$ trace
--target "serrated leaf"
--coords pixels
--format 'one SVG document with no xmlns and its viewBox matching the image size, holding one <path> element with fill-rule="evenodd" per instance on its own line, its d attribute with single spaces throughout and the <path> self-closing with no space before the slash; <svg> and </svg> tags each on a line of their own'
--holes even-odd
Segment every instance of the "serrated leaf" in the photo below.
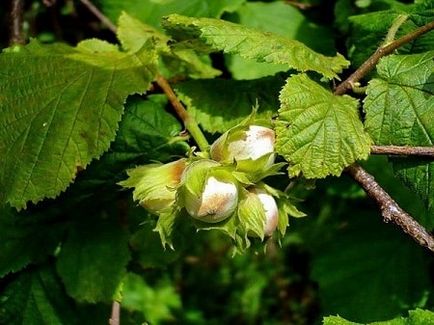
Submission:
<svg viewBox="0 0 434 325">
<path fill-rule="evenodd" d="M 29 45 L 21 48 L 16 52 L 7 52 L 0 55 L 2 101 L 3 105 L 0 120 L 0 178 L 1 196 L 14 207 L 23 208 L 28 201 L 37 202 L 46 197 L 54 197 L 64 190 L 75 177 L 77 170 L 84 169 L 91 160 L 98 157 L 106 150 L 113 139 L 122 114 L 124 101 L 129 94 L 147 91 L 155 72 L 156 54 L 149 43 L 133 54 L 125 54 L 114 50 L 114 46 L 101 41 L 93 40 L 74 48 L 63 45 L 42 46 L 34 41 Z"/>
<path fill-rule="evenodd" d="M 110 302 L 115 294 L 125 272 L 126 265 L 130 258 L 128 246 L 128 237 L 127 233 L 118 222 L 116 218 L 107 218 L 106 212 L 102 212 L 104 218 L 97 215 L 90 215 L 87 219 L 81 218 L 75 221 L 63 246 L 57 260 L 57 270 L 65 285 L 68 294 L 78 301 L 94 303 L 99 301 L 106 302 Z"/>
<path fill-rule="evenodd" d="M 244 26 L 257 29 L 263 32 L 271 32 L 282 36 L 289 39 L 295 39 L 303 43 L 314 50 L 324 54 L 334 54 L 335 52 L 332 34 L 328 28 L 324 26 L 319 26 L 308 20 L 298 9 L 282 1 L 268 2 L 261 2 L 247 2 L 240 6 L 234 14 L 229 16 L 229 20 L 236 22 Z M 288 66 L 284 64 L 280 65 L 272 65 L 265 63 L 260 63 L 249 60 L 236 55 L 227 55 L 225 59 L 229 70 L 234 79 L 254 79 L 274 74 L 280 71 L 288 71 Z"/>
<path fill-rule="evenodd" d="M 176 91 L 178 95 L 186 105 L 190 114 L 192 114 L 204 130 L 212 133 L 217 132 L 224 132 L 241 122 L 250 115 L 254 106 L 258 104 L 259 108 L 256 117 L 259 119 L 270 119 L 278 106 L 277 96 L 280 89 L 283 86 L 284 80 L 281 76 L 277 76 L 248 81 L 224 80 L 220 79 L 210 80 L 197 80 L 184 82 L 174 85 Z"/>
<path fill-rule="evenodd" d="M 47 324 L 58 325 L 76 324 L 74 318 L 73 305 L 65 294 L 63 288 L 54 271 L 48 268 L 41 268 L 27 271 L 21 274 L 12 282 L 7 286 L 0 296 L 0 324 L 18 325 L 20 324 L 43 325 Z"/>
<path fill-rule="evenodd" d="M 394 318 L 394 319 L 386 321 L 382 321 L 370 323 L 364 325 L 430 325 L 434 324 L 434 314 L 432 311 L 419 309 L 409 311 L 409 316 L 405 318 L 403 317 Z M 349 321 L 341 317 L 337 316 L 328 316 L 323 319 L 323 325 L 362 325 L 362 324 Z"/>
<path fill-rule="evenodd" d="M 337 232 L 327 238 L 322 238 L 314 252 L 314 257 L 312 261 L 312 278 L 318 282 L 322 307 L 325 314 L 336 314 L 354 321 L 364 323 L 380 320 L 385 320 L 398 316 L 409 308 L 420 308 L 424 307 L 432 287 L 429 278 L 429 269 L 427 269 L 427 257 L 424 253 L 411 239 L 407 238 L 388 225 L 382 224 L 381 219 L 369 214 L 371 210 L 358 210 L 352 212 L 344 222 L 339 223 Z M 333 212 L 332 218 L 337 218 Z"/>
<path fill-rule="evenodd" d="M 291 40 L 281 36 L 263 32 L 240 25 L 221 20 L 206 18 L 194 18 L 174 14 L 164 17 L 162 24 L 169 34 L 173 36 L 176 40 L 183 41 L 183 44 L 199 49 L 203 49 L 203 46 L 197 46 L 197 41 L 203 42 L 212 51 L 222 51 L 229 54 L 237 54 L 244 58 L 274 64 L 286 64 L 290 68 L 300 71 L 315 71 L 323 75 L 328 78 L 335 78 L 349 63 L 342 55 L 338 54 L 333 57 L 327 57 L 312 50 L 299 41 Z"/>
<path fill-rule="evenodd" d="M 279 120 L 276 124 L 276 149 L 290 164 L 288 171 L 290 176 L 295 176 L 301 173 L 307 178 L 322 178 L 328 175 L 340 175 L 343 169 L 359 159 L 366 159 L 370 151 L 370 139 L 363 129 L 363 125 L 359 118 L 358 108 L 358 101 L 350 96 L 336 96 L 309 78 L 304 74 L 290 77 L 281 92 L 280 96 L 281 106 L 279 110 Z"/>
<path fill-rule="evenodd" d="M 181 309 L 181 297 L 176 291 L 174 286 L 166 278 L 161 279 L 156 283 L 152 283 L 152 286 L 146 283 L 144 279 L 138 275 L 129 272 L 123 280 L 123 294 L 122 307 L 128 310 L 141 312 L 147 321 L 151 324 L 159 324 L 166 321 L 174 321 L 175 319 L 174 311 Z"/>
<path fill-rule="evenodd" d="M 123 11 L 133 14 L 139 19 L 147 24 L 156 28 L 160 28 L 161 17 L 173 13 L 177 13 L 190 16 L 205 17 L 213 17 L 218 18 L 225 12 L 231 12 L 237 9 L 239 5 L 246 0 L 221 0 L 217 1 L 213 0 L 143 0 L 139 1 L 133 0 L 100 0 L 101 6 L 103 11 L 111 20 L 116 21 Z"/>
<path fill-rule="evenodd" d="M 43 260 L 48 256 L 53 254 L 63 235 L 65 225 L 58 222 L 53 222 L 52 218 L 45 213 L 37 214 L 37 213 L 25 215 L 17 213 L 9 208 L 4 208 L 0 210 L 0 278 L 9 273 L 15 273 L 23 268 L 33 262 L 39 262 Z"/>
<path fill-rule="evenodd" d="M 366 112 L 366 127 L 376 144 L 387 145 L 434 146 L 434 85 L 433 81 L 434 63 L 434 50 L 426 53 L 411 55 L 395 55 L 387 57 L 381 60 L 377 67 L 379 78 L 373 79 L 369 84 L 367 91 L 367 96 L 364 102 L 364 108 Z M 429 208 L 433 208 L 434 198 L 434 164 L 431 160 L 402 158 L 392 160 L 396 173 L 403 179 L 405 183 L 421 197 Z"/>
</svg>

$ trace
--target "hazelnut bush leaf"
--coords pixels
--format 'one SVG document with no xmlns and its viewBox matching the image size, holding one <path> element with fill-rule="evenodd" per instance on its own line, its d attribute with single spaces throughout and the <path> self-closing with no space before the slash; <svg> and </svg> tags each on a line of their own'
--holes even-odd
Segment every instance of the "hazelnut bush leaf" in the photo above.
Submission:
<svg viewBox="0 0 434 325">
<path fill-rule="evenodd" d="M 431 310 L 416 309 L 408 311 L 408 317 L 398 317 L 390 320 L 371 323 L 364 325 L 427 325 L 434 324 L 434 314 Z M 323 318 L 323 325 L 362 325 L 362 324 L 349 321 L 339 316 L 331 316 Z"/>
<path fill-rule="evenodd" d="M 319 26 L 311 21 L 296 8 L 282 1 L 268 2 L 261 2 L 244 2 L 233 14 L 229 15 L 229 20 L 250 28 L 254 28 L 260 31 L 273 33 L 289 39 L 294 39 L 303 43 L 315 51 L 327 55 L 333 55 L 335 51 L 331 30 L 325 26 Z M 240 57 L 242 56 L 229 54 L 224 56 L 226 64 L 234 79 L 254 79 L 274 74 L 280 71 L 287 71 L 289 67 L 285 64 L 273 64 L 261 63 Z"/>
<path fill-rule="evenodd" d="M 276 149 L 289 163 L 288 171 L 290 176 L 295 176 L 301 173 L 307 178 L 322 178 L 328 175 L 340 175 L 343 169 L 359 159 L 365 159 L 369 156 L 371 140 L 364 129 L 358 113 L 358 101 L 350 96 L 336 96 L 304 74 L 290 76 L 280 94 L 281 105 L 275 129 L 276 133 Z"/>
<path fill-rule="evenodd" d="M 332 57 L 325 56 L 314 51 L 302 43 L 296 40 L 292 40 L 285 37 L 263 32 L 237 24 L 221 20 L 209 18 L 194 18 L 173 14 L 163 18 L 162 24 L 165 30 L 176 40 L 181 42 L 176 46 L 184 46 L 206 51 L 222 51 L 228 54 L 236 54 L 246 59 L 273 64 L 286 64 L 288 69 L 292 68 L 302 72 L 307 71 L 314 71 L 330 79 L 339 77 L 336 75 L 350 64 L 342 55 L 338 54 Z"/>
<path fill-rule="evenodd" d="M 65 286 L 67 293 L 78 301 L 94 303 L 97 302 L 110 302 L 113 298 L 117 290 L 126 271 L 126 266 L 130 258 L 130 254 L 128 246 L 128 233 L 119 223 L 110 218 L 107 211 L 102 211 L 101 216 L 94 216 L 89 220 L 82 218 L 78 218 L 69 230 L 68 234 L 57 260 L 57 270 Z M 110 210 L 116 210 L 112 206 Z"/>
<path fill-rule="evenodd" d="M 383 145 L 434 146 L 434 50 L 420 54 L 406 55 L 395 55 L 383 58 L 377 66 L 378 77 L 370 81 L 367 91 L 367 96 L 364 102 L 364 109 L 366 113 L 366 129 L 376 144 Z M 391 159 L 397 175 L 413 190 L 423 199 L 427 207 L 432 209 L 434 201 L 434 164 L 433 160 L 408 158 Z"/>
<path fill-rule="evenodd" d="M 178 95 L 186 105 L 189 111 L 195 118 L 204 130 L 213 133 L 218 132 L 222 133 L 234 126 L 250 115 L 254 106 L 258 103 L 258 111 L 256 116 L 259 118 L 270 119 L 277 109 L 278 105 L 278 93 L 284 82 L 284 78 L 279 75 L 273 77 L 269 77 L 253 80 L 225 80 L 221 79 L 205 80 L 193 80 L 180 83 L 174 86 Z"/>
<path fill-rule="evenodd" d="M 123 105 L 127 96 L 133 93 L 142 93 L 148 89 L 155 73 L 156 54 L 151 43 L 147 43 L 135 53 L 122 53 L 113 45 L 99 40 L 89 40 L 81 43 L 75 48 L 64 45 L 44 46 L 34 41 L 27 46 L 5 52 L 0 55 L 2 103 L 2 113 L 0 117 L 0 195 L 3 200 L 18 208 L 25 208 L 28 201 L 37 202 L 46 197 L 53 198 L 63 191 L 75 177 L 77 170 L 85 168 L 91 160 L 98 157 L 108 149 L 110 142 L 114 139 L 117 127 L 123 112 Z"/>
</svg>

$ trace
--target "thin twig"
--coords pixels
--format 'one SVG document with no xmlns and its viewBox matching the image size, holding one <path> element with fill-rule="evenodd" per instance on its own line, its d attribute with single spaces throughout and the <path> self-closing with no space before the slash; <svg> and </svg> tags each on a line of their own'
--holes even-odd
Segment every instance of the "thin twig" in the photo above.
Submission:
<svg viewBox="0 0 434 325">
<path fill-rule="evenodd" d="M 161 88 L 168 98 L 172 106 L 179 118 L 183 121 L 184 125 L 196 142 L 200 150 L 205 152 L 209 148 L 209 144 L 196 122 L 189 114 L 174 92 L 168 81 L 162 76 L 158 75 L 155 80 L 159 87 Z"/>
<path fill-rule="evenodd" d="M 397 146 L 393 145 L 383 146 L 372 145 L 371 148 L 371 153 L 373 154 L 394 155 L 411 156 L 415 156 L 434 157 L 434 146 Z"/>
<path fill-rule="evenodd" d="M 82 4 L 86 6 L 104 25 L 114 33 L 116 33 L 117 29 L 115 25 L 96 7 L 88 0 L 80 0 Z"/>
<path fill-rule="evenodd" d="M 306 10 L 312 8 L 313 6 L 312 4 L 304 3 L 300 3 L 299 1 L 295 0 L 286 0 L 285 3 L 286 3 L 301 10 Z"/>
<path fill-rule="evenodd" d="M 23 0 L 12 0 L 11 3 L 10 19 L 11 23 L 10 38 L 10 45 L 17 44 L 25 44 L 25 40 L 23 32 L 23 15 L 24 17 L 23 8 L 24 3 Z"/>
<path fill-rule="evenodd" d="M 111 319 L 110 317 L 109 324 L 112 325 L 120 325 L 120 303 L 117 301 L 113 301 L 112 308 Z"/>
<path fill-rule="evenodd" d="M 335 95 L 342 95 L 347 91 L 351 89 L 355 82 L 359 81 L 362 78 L 371 70 L 375 67 L 378 62 L 382 57 L 391 53 L 398 48 L 405 44 L 430 31 L 434 29 L 434 21 L 429 23 L 398 39 L 378 48 L 371 57 L 366 60 L 355 72 L 350 75 L 347 79 L 337 86 L 334 92 Z"/>
<path fill-rule="evenodd" d="M 383 218 L 385 222 L 393 222 L 403 229 L 402 230 L 413 238 L 416 242 L 434 252 L 434 237 L 429 232 L 398 205 L 390 196 L 376 181 L 374 177 L 364 170 L 361 166 L 354 164 L 345 169 L 362 187 L 369 196 L 376 201 L 380 208 Z"/>
</svg>

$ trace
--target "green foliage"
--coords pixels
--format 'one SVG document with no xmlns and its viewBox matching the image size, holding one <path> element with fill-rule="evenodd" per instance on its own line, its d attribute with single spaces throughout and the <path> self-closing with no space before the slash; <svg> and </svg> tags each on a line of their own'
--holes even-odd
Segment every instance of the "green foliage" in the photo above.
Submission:
<svg viewBox="0 0 434 325">
<path fill-rule="evenodd" d="M 169 14 L 174 13 L 197 17 L 213 17 L 218 18 L 225 12 L 233 11 L 246 0 L 221 0 L 217 1 L 213 0 L 145 0 L 138 1 L 132 0 L 99 0 L 103 10 L 113 21 L 117 21 L 117 19 L 123 11 L 133 14 L 142 21 L 156 28 L 160 28 L 160 22 L 162 17 Z"/>
<path fill-rule="evenodd" d="M 164 321 L 176 320 L 173 314 L 173 310 L 180 309 L 181 305 L 181 301 L 179 296 L 170 282 L 162 280 L 158 283 L 151 286 L 144 281 L 140 276 L 129 272 L 123 280 L 122 295 L 122 306 L 128 310 L 142 312 L 144 319 L 152 324 L 158 324 Z"/>
<path fill-rule="evenodd" d="M 280 76 L 263 78 L 250 81 L 222 80 L 224 79 L 188 81 L 175 85 L 175 88 L 179 96 L 186 105 L 189 111 L 203 128 L 205 130 L 212 133 L 218 132 L 222 133 L 239 123 L 251 114 L 253 107 L 257 104 L 259 107 L 257 113 L 257 118 L 270 119 L 277 109 L 278 105 L 278 93 L 284 82 L 284 77 Z"/>
<path fill-rule="evenodd" d="M 3 200 L 18 208 L 24 208 L 28 201 L 37 202 L 46 197 L 54 197 L 64 190 L 75 177 L 77 170 L 84 169 L 91 160 L 98 157 L 108 149 L 110 141 L 114 139 L 117 126 L 123 111 L 123 103 L 128 95 L 137 92 L 143 92 L 148 88 L 155 73 L 155 54 L 148 43 L 135 53 L 127 54 L 119 52 L 116 47 L 102 41 L 90 40 L 82 43 L 75 48 L 64 45 L 43 46 L 34 41 L 28 46 L 8 51 L 0 55 L 0 64 L 3 76 L 1 85 L 3 102 L 2 114 L 0 120 L 0 184 Z M 19 114 L 16 107 L 20 107 Z M 19 95 L 15 92 L 19 89 Z"/>
<path fill-rule="evenodd" d="M 236 54 L 246 59 L 250 59 L 260 62 L 265 62 L 273 64 L 286 64 L 288 68 L 293 68 L 299 71 L 315 71 L 328 78 L 336 78 L 338 73 L 348 66 L 349 62 L 345 60 L 343 56 L 339 54 L 333 57 L 327 57 L 312 50 L 299 41 L 293 40 L 277 35 L 262 32 L 237 24 L 209 18 L 193 18 L 182 16 L 177 14 L 173 14 L 164 18 L 162 23 L 166 31 L 182 44 L 198 49 L 205 49 L 204 46 L 196 42 L 200 41 L 209 47 L 208 51 L 222 51 L 229 54 Z"/>
<path fill-rule="evenodd" d="M 119 25 L 115 36 L 88 11 L 85 2 L 57 1 L 51 8 L 32 0 L 24 8 L 23 37 L 37 39 L 24 46 L 10 46 L 0 54 L 0 207 L 0 324 L 103 324 L 108 322 L 113 299 L 121 302 L 121 324 L 320 324 L 355 324 L 344 319 L 373 324 L 433 324 L 432 257 L 397 228 L 383 223 L 378 208 L 349 177 L 325 177 L 340 174 L 347 165 L 369 157 L 371 143 L 384 145 L 433 146 L 433 106 L 434 35 L 432 31 L 403 46 L 385 58 L 364 79 L 356 95 L 335 96 L 330 88 L 357 68 L 383 41 L 402 36 L 434 19 L 432 0 L 399 1 L 395 0 L 278 1 L 228 0 L 97 0 L 94 4 Z M 362 164 L 405 210 L 429 230 L 433 229 L 433 159 L 414 157 L 391 158 L 372 156 Z M 205 167 L 202 174 L 233 183 L 231 207 L 213 224 L 191 217 L 196 205 L 203 205 L 204 179 L 179 172 L 180 181 L 162 177 L 157 169 L 143 171 L 141 165 L 168 166 L 179 159 L 189 164 L 202 159 L 215 159 L 222 165 Z M 256 159 L 240 159 L 249 135 L 236 131 L 252 124 L 274 128 L 279 156 L 270 151 Z M 264 234 L 265 222 L 273 210 L 252 194 L 270 193 L 278 205 L 277 229 L 270 238 Z M 164 75 L 186 108 L 190 117 L 177 116 L 162 87 L 152 82 Z M 222 138 L 220 150 L 197 152 L 198 123 L 210 143 Z M 117 185 L 127 178 L 127 171 L 135 177 L 127 185 L 136 189 L 136 194 Z M 4 30 L 10 30 L 7 8 L 0 8 Z M 238 151 L 236 159 L 219 156 L 233 150 Z M 262 144 L 259 136 L 254 138 L 249 150 Z M 206 205 L 209 222 L 216 208 Z M 9 41 L 7 32 L 0 36 L 4 48 Z M 288 163 L 290 180 L 280 169 Z M 187 185 L 189 192 L 177 192 L 177 187 Z M 351 62 L 335 52 L 345 53 Z M 351 64 L 352 71 L 341 72 Z"/>
<path fill-rule="evenodd" d="M 57 262 L 57 269 L 65 285 L 68 294 L 73 297 L 78 301 L 85 302 L 110 302 L 113 298 L 124 274 L 126 265 L 130 258 L 128 246 L 128 236 L 126 231 L 122 229 L 122 225 L 115 222 L 107 216 L 107 212 L 103 211 L 102 216 L 98 218 L 97 215 L 87 219 L 78 218 L 71 228 L 67 238 L 62 247 Z"/>
<path fill-rule="evenodd" d="M 40 325 L 47 324 L 59 325 L 72 324 L 76 324 L 72 307 L 73 306 L 64 293 L 62 286 L 53 270 L 49 268 L 45 267 L 44 268 L 30 269 L 27 272 L 23 273 L 7 286 L 0 296 L 0 322 L 3 324 L 9 324 L 13 325 L 24 324 Z"/>
<path fill-rule="evenodd" d="M 409 311 L 409 316 L 406 318 L 400 317 L 390 320 L 386 321 L 369 323 L 368 325 L 427 325 L 434 324 L 434 313 L 428 310 L 417 309 Z M 338 316 L 330 316 L 323 319 L 323 325 L 359 325 L 359 323 L 355 323 L 344 319 Z"/>
<path fill-rule="evenodd" d="M 364 108 L 366 112 L 366 128 L 376 144 L 388 144 L 418 146 L 433 146 L 434 126 L 432 122 L 434 117 L 434 89 L 432 81 L 434 69 L 434 51 L 420 54 L 408 55 L 396 55 L 385 58 L 378 64 L 377 69 L 379 77 L 370 81 L 367 91 L 367 96 L 364 103 Z M 432 207 L 434 199 L 434 162 L 417 159 L 393 159 L 394 166 L 397 173 L 406 183 L 422 197 L 428 208 Z"/>
<path fill-rule="evenodd" d="M 55 222 L 52 217 L 39 214 L 27 215 L 19 214 L 10 209 L 5 208 L 0 211 L 0 277 L 3 277 L 10 272 L 13 273 L 19 271 L 30 263 L 43 261 L 49 255 L 53 255 L 56 247 L 60 241 L 64 231 L 65 225 L 59 222 Z"/>
<path fill-rule="evenodd" d="M 301 171 L 306 178 L 320 178 L 330 175 L 340 175 L 343 169 L 359 159 L 366 159 L 370 151 L 369 147 L 371 142 L 368 135 L 364 131 L 363 126 L 359 118 L 357 108 L 357 100 L 348 96 L 336 96 L 303 74 L 290 77 L 280 94 L 281 107 L 279 111 L 279 120 L 276 125 L 276 133 L 277 139 L 276 146 L 278 153 L 285 157 L 290 163 L 288 170 L 290 176 L 297 176 Z"/>
<path fill-rule="evenodd" d="M 434 9 L 429 1 L 420 1 L 415 4 L 405 5 L 396 1 L 390 1 L 387 10 L 376 10 L 375 6 L 370 10 L 374 10 L 374 12 L 353 16 L 349 18 L 352 33 L 348 43 L 349 52 L 352 60 L 352 64 L 356 67 L 363 63 L 376 49 L 384 40 L 391 25 L 398 16 L 403 15 L 408 17 L 404 24 L 400 27 L 396 35 L 396 39 L 410 32 L 416 28 L 428 23 L 434 19 Z M 399 48 L 398 52 L 402 54 L 415 53 L 419 53 L 430 50 L 434 47 L 434 37 L 433 33 L 428 33 Z"/>
<path fill-rule="evenodd" d="M 405 240 L 397 235 L 394 229 L 386 226 L 377 221 L 364 219 L 364 212 L 359 208 L 358 213 L 352 212 L 352 216 L 347 219 L 349 223 L 338 228 L 335 233 L 326 240 L 322 240 L 314 253 L 312 276 L 318 282 L 320 289 L 320 294 L 325 314 L 337 314 L 358 322 L 369 322 L 393 318 L 409 308 L 424 307 L 429 293 L 429 275 L 426 265 L 426 256 L 411 240 Z"/>
</svg>

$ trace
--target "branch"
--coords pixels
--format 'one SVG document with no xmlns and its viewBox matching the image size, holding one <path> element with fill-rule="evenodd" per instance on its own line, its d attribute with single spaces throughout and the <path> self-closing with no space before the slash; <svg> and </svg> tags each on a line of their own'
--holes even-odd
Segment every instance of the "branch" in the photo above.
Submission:
<svg viewBox="0 0 434 325">
<path fill-rule="evenodd" d="M 398 48 L 403 45 L 430 31 L 434 29 L 434 21 L 429 23 L 398 39 L 387 44 L 380 46 L 355 72 L 350 75 L 347 79 L 337 86 L 334 92 L 335 95 L 341 95 L 345 93 L 353 87 L 354 83 L 358 81 L 362 78 L 371 70 L 375 67 L 378 62 L 382 57 L 391 53 Z"/>
<path fill-rule="evenodd" d="M 10 45 L 17 44 L 25 44 L 25 39 L 23 33 L 23 4 L 24 6 L 23 0 L 12 0 L 11 4 L 10 21 L 11 19 L 10 41 Z"/>
<path fill-rule="evenodd" d="M 434 237 L 421 225 L 399 206 L 381 186 L 375 181 L 374 177 L 357 164 L 353 164 L 345 169 L 362 187 L 369 196 L 376 201 L 380 208 L 383 219 L 386 223 L 391 221 L 399 226 L 419 244 L 427 248 L 434 253 Z"/>
<path fill-rule="evenodd" d="M 301 10 L 305 10 L 309 9 L 314 6 L 313 5 L 308 3 L 301 3 L 297 0 L 286 0 L 285 3 L 290 5 Z"/>
<path fill-rule="evenodd" d="M 80 0 L 82 4 L 86 6 L 90 12 L 91 11 L 108 29 L 109 29 L 114 33 L 116 34 L 117 29 L 115 25 L 96 7 L 88 0 Z"/>
<path fill-rule="evenodd" d="M 166 95 L 179 118 L 182 120 L 185 127 L 189 132 L 194 139 L 198 146 L 200 150 L 205 152 L 208 150 L 209 146 L 207 139 L 206 139 L 194 118 L 190 116 L 190 115 L 177 97 L 172 88 L 166 79 L 162 75 L 157 75 L 156 82 Z"/>
<path fill-rule="evenodd" d="M 392 145 L 386 146 L 382 146 L 373 145 L 371 148 L 371 154 L 397 155 L 410 156 L 415 156 L 434 157 L 434 146 L 398 146 Z"/>
<path fill-rule="evenodd" d="M 120 325 L 120 303 L 117 301 L 113 301 L 112 307 L 112 311 L 111 316 L 109 321 L 109 325 Z"/>
</svg>

